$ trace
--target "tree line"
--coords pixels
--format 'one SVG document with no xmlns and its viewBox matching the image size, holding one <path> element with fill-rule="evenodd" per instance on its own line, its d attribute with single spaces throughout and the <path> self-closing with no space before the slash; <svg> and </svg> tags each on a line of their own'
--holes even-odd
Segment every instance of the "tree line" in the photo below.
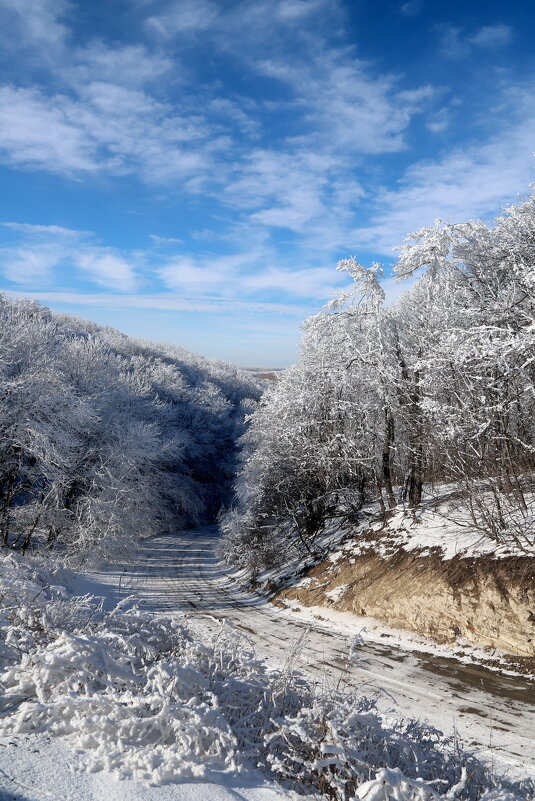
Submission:
<svg viewBox="0 0 535 801">
<path fill-rule="evenodd" d="M 513 541 L 532 553 L 535 546 L 534 472 L 535 462 L 535 196 L 507 209 L 491 226 L 476 220 L 455 224 L 440 222 L 409 235 L 400 249 L 394 273 L 409 286 L 394 305 L 386 305 L 380 264 L 365 267 L 350 258 L 337 266 L 354 280 L 350 290 L 333 300 L 324 311 L 305 321 L 299 361 L 265 394 L 242 439 L 242 461 L 236 484 L 236 504 L 223 517 L 227 559 L 255 568 L 280 561 L 282 541 L 299 553 L 312 551 L 328 519 L 350 524 L 358 519 L 362 505 L 373 501 L 383 518 L 400 503 L 417 512 L 425 489 L 444 483 L 456 496 L 461 519 L 498 543 Z"/>
</svg>

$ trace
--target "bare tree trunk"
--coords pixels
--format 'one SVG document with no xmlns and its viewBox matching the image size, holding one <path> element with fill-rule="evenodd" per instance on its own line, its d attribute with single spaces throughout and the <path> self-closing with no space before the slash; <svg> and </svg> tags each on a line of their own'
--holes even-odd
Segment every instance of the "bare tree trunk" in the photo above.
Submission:
<svg viewBox="0 0 535 801">
<path fill-rule="evenodd" d="M 383 443 L 382 464 L 382 482 L 385 488 L 386 495 L 389 509 L 396 507 L 396 501 L 393 490 L 392 483 L 391 458 L 394 441 L 394 420 L 390 411 L 385 408 L 384 412 L 385 416 L 385 434 Z"/>
<path fill-rule="evenodd" d="M 408 497 L 410 507 L 413 508 L 420 505 L 422 498 L 422 488 L 423 484 L 422 467 L 423 458 L 421 441 L 416 444 L 413 452 L 409 474 Z"/>
<path fill-rule="evenodd" d="M 10 474 L 8 481 L 6 492 L 4 496 L 4 500 L 0 525 L 1 536 L 4 547 L 8 547 L 9 543 L 10 514 L 12 501 L 14 496 L 15 478 L 13 474 Z"/>
</svg>

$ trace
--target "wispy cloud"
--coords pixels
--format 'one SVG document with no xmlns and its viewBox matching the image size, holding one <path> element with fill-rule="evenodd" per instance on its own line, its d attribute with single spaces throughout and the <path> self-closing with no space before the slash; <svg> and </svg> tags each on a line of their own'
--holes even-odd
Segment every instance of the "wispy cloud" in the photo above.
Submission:
<svg viewBox="0 0 535 801">
<path fill-rule="evenodd" d="M 408 0 L 390 8 L 390 23 L 411 33 L 406 42 L 418 42 L 418 59 L 434 58 L 427 76 L 400 58 L 402 43 L 388 50 L 389 32 L 377 25 L 377 61 L 362 55 L 373 52 L 372 42 L 361 43 L 367 19 L 382 22 L 372 4 L 357 14 L 348 0 L 146 0 L 115 4 L 112 15 L 80 14 L 79 0 L 0 0 L 0 162 L 11 180 L 22 170 L 25 182 L 57 199 L 39 219 L 37 202 L 28 205 L 28 219 L 54 221 L 53 208 L 62 210 L 56 221 L 85 229 L 88 202 L 71 212 L 61 193 L 70 181 L 69 196 L 109 204 L 91 216 L 102 232 L 75 231 L 61 225 L 41 226 L 18 222 L 5 224 L 0 269 L 12 291 L 37 292 L 44 301 L 100 307 L 195 311 L 201 314 L 301 315 L 318 308 L 341 287 L 334 264 L 349 253 L 386 254 L 411 230 L 440 217 L 453 220 L 492 215 L 530 182 L 535 124 L 527 67 L 520 80 L 500 53 L 512 56 L 511 42 L 521 43 L 521 33 L 482 12 L 477 18 L 454 14 L 450 23 L 432 27 L 433 4 Z"/>
<path fill-rule="evenodd" d="M 402 3 L 400 7 L 400 12 L 404 15 L 411 17 L 417 16 L 422 10 L 424 5 L 423 0 L 408 0 Z"/>
<path fill-rule="evenodd" d="M 79 275 L 100 286 L 123 292 L 132 292 L 140 286 L 140 278 L 132 261 L 112 248 L 103 247 L 93 242 L 94 237 L 88 232 L 72 230 L 53 225 L 51 226 L 6 222 L 1 224 L 18 235 L 18 241 L 0 249 L 0 271 L 12 284 L 30 287 L 37 284 L 44 286 L 54 281 L 58 270 L 63 267 L 75 268 L 79 271 Z"/>
<path fill-rule="evenodd" d="M 3 157 L 3 161 L 15 166 L 43 169 L 53 172 L 63 172 L 72 173 L 93 171 L 96 167 L 95 150 L 96 144 L 80 126 L 77 117 L 75 104 L 67 98 L 58 96 L 52 102 L 35 89 L 28 89 L 3 86 L 0 90 L 0 152 Z"/>
<path fill-rule="evenodd" d="M 478 29 L 468 40 L 470 43 L 478 47 L 491 48 L 500 47 L 509 43 L 512 39 L 512 31 L 510 27 L 504 24 L 494 24 L 496 25 L 484 26 Z"/>
<path fill-rule="evenodd" d="M 246 288 L 258 291 L 269 290 L 324 302 L 328 300 L 338 292 L 340 287 L 337 281 L 337 275 L 332 268 L 312 268 L 293 270 L 284 270 L 274 267 L 270 267 L 262 271 L 243 277 L 242 284 Z"/>
<path fill-rule="evenodd" d="M 170 237 L 164 237 L 157 235 L 153 234 L 149 234 L 149 238 L 158 246 L 173 246 L 177 244 L 183 244 L 183 240 L 178 238 Z"/>
<path fill-rule="evenodd" d="M 70 304 L 113 309 L 152 309 L 164 311 L 179 311 L 214 314 L 244 313 L 252 315 L 287 316 L 301 320 L 303 316 L 303 306 L 284 303 L 271 303 L 264 301 L 254 301 L 219 298 L 205 298 L 185 297 L 181 294 L 161 293 L 128 294 L 110 293 L 91 293 L 59 290 L 25 291 L 6 289 L 4 293 L 16 297 L 26 297 L 50 304 Z"/>
<path fill-rule="evenodd" d="M 0 225 L 4 227 L 25 235 L 36 238 L 53 236 L 60 237 L 73 237 L 77 239 L 84 236 L 90 235 L 90 232 L 67 228 L 56 225 L 47 225 L 11 222 L 0 222 Z"/>
<path fill-rule="evenodd" d="M 178 36 L 208 38 L 215 53 L 227 59 L 234 40 L 240 39 L 240 46 L 232 49 L 232 59 L 288 96 L 284 112 L 293 119 L 290 131 L 275 136 L 272 122 L 280 112 L 277 102 L 259 104 L 253 96 L 225 95 L 216 76 L 203 84 L 202 97 L 190 88 L 191 76 L 177 58 L 146 44 L 112 45 L 97 39 L 83 46 L 65 46 L 49 74 L 50 80 L 23 86 L 0 86 L 0 157 L 11 166 L 29 170 L 43 170 L 76 178 L 102 174 L 110 176 L 136 175 L 143 180 L 197 193 L 211 188 L 231 197 L 235 186 L 243 185 L 262 169 L 261 159 L 273 161 L 292 162 L 292 173 L 309 187 L 298 193 L 296 179 L 276 207 L 257 208 L 259 224 L 299 226 L 314 213 L 322 212 L 319 198 L 327 181 L 336 179 L 335 162 L 341 174 L 352 154 L 377 154 L 397 151 L 405 147 L 404 135 L 414 115 L 420 113 L 433 93 L 431 86 L 401 91 L 393 77 L 377 75 L 371 66 L 357 59 L 351 48 L 335 48 L 327 43 L 320 22 L 327 8 L 334 19 L 339 5 L 320 0 L 265 0 L 227 7 L 207 1 L 167 3 L 159 13 L 149 15 L 146 25 L 163 40 Z M 37 46 L 37 39 L 63 32 L 67 4 L 51 5 L 25 0 L 26 34 Z M 23 16 L 11 0 L 0 0 L 22 23 Z M 270 141 L 252 154 L 249 139 Z M 308 209 L 315 197 L 316 209 Z"/>
<path fill-rule="evenodd" d="M 493 49 L 506 46 L 512 39 L 512 31 L 510 27 L 504 24 L 498 24 L 483 26 L 471 32 L 462 27 L 450 24 L 443 24 L 438 26 L 440 50 L 445 57 L 455 60 L 466 58 L 474 49 Z"/>
<path fill-rule="evenodd" d="M 503 205 L 513 201 L 524 188 L 526 192 L 534 177 L 533 144 L 535 140 L 535 116 L 529 114 L 516 125 L 502 128 L 484 143 L 474 144 L 468 148 L 452 150 L 439 159 L 417 163 L 408 168 L 396 188 L 380 192 L 375 201 L 376 209 L 370 224 L 357 229 L 354 234 L 357 246 L 391 255 L 394 247 L 399 245 L 408 233 L 422 226 L 431 225 L 436 218 L 454 222 L 466 219 L 494 217 Z"/>
<path fill-rule="evenodd" d="M 427 120 L 426 126 L 432 133 L 443 133 L 450 127 L 452 118 L 452 110 L 448 107 L 443 107 L 430 115 Z"/>
<path fill-rule="evenodd" d="M 225 296 L 235 298 L 272 296 L 300 298 L 324 302 L 331 298 L 339 289 L 339 284 L 344 280 L 331 268 L 284 269 L 270 265 L 268 253 L 249 252 L 220 257 L 209 256 L 202 258 L 180 257 L 161 267 L 158 272 L 160 277 L 168 288 L 174 291 L 180 290 L 210 296 Z"/>
<path fill-rule="evenodd" d="M 64 81 L 80 89 L 89 83 L 101 81 L 125 87 L 139 88 L 166 78 L 173 69 L 174 65 L 173 59 L 160 52 L 151 52 L 145 45 L 137 44 L 118 46 L 111 46 L 97 39 L 84 47 L 75 48 L 70 55 L 68 67 L 59 70 L 61 76 Z M 175 71 L 174 80 L 178 78 Z"/>
<path fill-rule="evenodd" d="M 155 298 L 154 287 L 163 285 L 170 294 L 180 292 L 181 296 L 209 303 L 208 309 L 215 300 L 253 303 L 266 302 L 274 309 L 277 305 L 272 298 L 280 298 L 283 305 L 302 300 L 325 302 L 337 292 L 345 278 L 330 267 L 291 269 L 273 266 L 275 254 L 266 249 L 233 252 L 226 255 L 208 253 L 201 255 L 182 253 L 169 258 L 167 249 L 161 250 L 158 242 L 153 249 L 131 253 L 99 245 L 91 234 L 52 226 L 6 223 L 17 236 L 17 242 L 0 249 L 1 272 L 12 284 L 27 287 L 39 284 L 44 291 L 69 270 L 76 270 L 80 280 L 127 295 L 142 289 Z M 170 243 L 176 249 L 180 244 Z"/>
<path fill-rule="evenodd" d="M 36 89 L 0 87 L 0 152 L 6 162 L 18 167 L 44 170 L 74 176 L 81 174 L 102 172 L 113 175 L 137 173 L 146 180 L 165 183 L 209 169 L 212 152 L 226 145 L 220 136 L 210 137 L 212 130 L 201 117 L 194 114 L 180 116 L 168 105 L 155 100 L 143 92 L 105 83 L 92 83 L 85 87 L 81 96 L 48 95 Z"/>
<path fill-rule="evenodd" d="M 21 247 L 0 249 L 1 272 L 9 280 L 16 284 L 31 286 L 49 281 L 52 277 L 53 271 L 61 262 L 65 254 L 63 250 L 53 245 L 43 245 L 38 248 Z"/>
<path fill-rule="evenodd" d="M 62 18 L 68 11 L 70 7 L 70 0 L 0 0 L 0 43 L 5 52 L 18 52 L 25 51 L 25 57 L 36 58 L 49 58 L 52 50 L 54 55 L 63 44 L 65 38 L 68 33 L 68 29 Z"/>
<path fill-rule="evenodd" d="M 250 211 L 253 220 L 264 225 L 287 228 L 299 231 L 312 219 L 326 212 L 324 199 L 328 191 L 328 180 L 332 172 L 341 170 L 341 165 L 334 156 L 311 152 L 296 152 L 292 154 L 272 150 L 255 150 L 244 160 L 235 179 L 226 186 L 224 197 L 229 203 Z"/>
<path fill-rule="evenodd" d="M 97 249 L 86 249 L 73 254 L 73 260 L 76 266 L 88 274 L 94 282 L 105 287 L 125 292 L 131 292 L 138 288 L 140 282 L 136 275 L 134 266 L 127 260 L 102 247 Z"/>
<path fill-rule="evenodd" d="M 257 64 L 257 68 L 268 76 L 285 84 L 293 91 L 298 108 L 302 108 L 304 121 L 313 125 L 317 145 L 322 140 L 324 147 L 328 141 L 330 149 L 343 148 L 343 152 L 370 154 L 398 151 L 404 147 L 403 135 L 414 115 L 422 111 L 425 102 L 433 96 L 433 89 L 429 86 L 422 86 L 409 91 L 399 89 L 393 77 L 369 75 L 369 65 L 357 59 L 351 52 L 326 49 L 290 63 L 285 59 L 270 59 Z"/>
<path fill-rule="evenodd" d="M 147 27 L 159 36 L 165 39 L 171 38 L 180 34 L 191 34 L 192 32 L 205 31 L 213 27 L 218 21 L 220 14 L 217 4 L 208 0 L 181 0 L 177 2 L 172 2 L 161 13 L 149 17 L 146 22 Z"/>
</svg>

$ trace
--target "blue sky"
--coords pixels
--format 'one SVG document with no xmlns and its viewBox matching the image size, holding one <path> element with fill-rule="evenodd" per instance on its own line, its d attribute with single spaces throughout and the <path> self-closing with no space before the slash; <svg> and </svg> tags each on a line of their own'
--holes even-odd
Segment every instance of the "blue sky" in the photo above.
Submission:
<svg viewBox="0 0 535 801">
<path fill-rule="evenodd" d="M 432 0 L 263 0 L 236 2 L 213 0 L 0 0 L 0 178 L 0 289 L 40 300 L 54 309 L 112 325 L 132 335 L 176 342 L 200 353 L 245 365 L 282 366 L 295 360 L 300 320 L 318 311 L 347 280 L 335 268 L 338 260 L 353 255 L 362 262 L 383 261 L 387 276 L 404 235 L 438 217 L 452 221 L 475 217 L 491 219 L 507 204 L 526 194 L 535 178 L 535 52 L 533 47 L 535 8 L 532 2 L 436 2 Z M 399 286 L 387 278 L 388 294 L 394 296 Z"/>
</svg>

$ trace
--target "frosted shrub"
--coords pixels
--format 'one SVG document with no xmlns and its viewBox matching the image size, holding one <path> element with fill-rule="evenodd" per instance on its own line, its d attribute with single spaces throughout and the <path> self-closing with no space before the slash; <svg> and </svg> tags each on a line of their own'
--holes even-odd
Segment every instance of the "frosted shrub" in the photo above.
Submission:
<svg viewBox="0 0 535 801">
<path fill-rule="evenodd" d="M 450 793 L 456 788 L 454 797 L 478 798 L 490 781 L 486 771 L 475 758 L 456 749 L 453 739 L 445 738 L 438 730 L 410 721 L 397 720 L 387 723 L 377 713 L 372 700 L 334 692 L 315 699 L 312 705 L 301 708 L 297 715 L 278 719 L 276 729 L 266 738 L 269 745 L 266 761 L 277 776 L 296 781 L 304 791 L 311 792 L 318 789 L 326 798 L 345 801 L 373 777 L 382 775 L 379 769 L 386 765 L 395 767 L 394 775 L 398 776 L 407 784 L 401 795 L 394 794 L 395 786 L 391 786 L 392 795 L 376 796 L 380 798 L 423 799 L 439 797 L 432 788 L 438 777 Z"/>
</svg>

